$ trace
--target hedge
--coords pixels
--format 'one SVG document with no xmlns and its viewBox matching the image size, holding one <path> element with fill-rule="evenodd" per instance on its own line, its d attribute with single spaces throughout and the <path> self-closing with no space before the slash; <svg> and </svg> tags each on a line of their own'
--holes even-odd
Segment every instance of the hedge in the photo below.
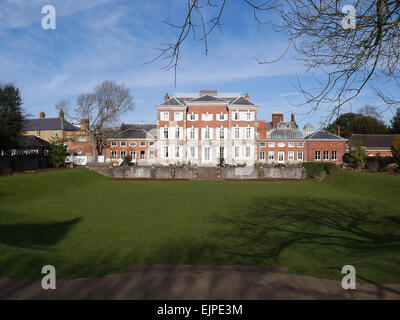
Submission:
<svg viewBox="0 0 400 320">
<path fill-rule="evenodd" d="M 306 162 L 302 164 L 304 165 L 303 166 L 306 170 L 307 176 L 308 178 L 317 179 L 321 179 L 325 177 L 327 175 L 329 175 L 336 171 L 338 167 L 337 167 L 336 163 L 328 162 L 321 162 L 323 163 L 317 162 Z"/>
</svg>

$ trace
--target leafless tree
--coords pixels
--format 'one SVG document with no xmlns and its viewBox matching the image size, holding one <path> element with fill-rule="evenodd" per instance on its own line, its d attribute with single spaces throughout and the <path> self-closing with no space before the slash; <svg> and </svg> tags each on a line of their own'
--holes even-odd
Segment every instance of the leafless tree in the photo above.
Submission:
<svg viewBox="0 0 400 320">
<path fill-rule="evenodd" d="M 322 107 L 329 108 L 330 114 L 328 122 L 338 115 L 342 107 L 360 94 L 367 84 L 374 80 L 381 80 L 399 84 L 400 32 L 400 0 L 356 0 L 351 3 L 355 9 L 355 28 L 348 28 L 348 12 L 343 13 L 342 9 L 347 2 L 336 0 L 242 0 L 252 8 L 255 19 L 260 23 L 271 23 L 258 17 L 264 12 L 278 16 L 280 23 L 270 24 L 277 32 L 281 32 L 288 40 L 288 47 L 281 58 L 270 61 L 259 59 L 258 63 L 262 64 L 271 63 L 283 58 L 290 47 L 294 48 L 310 73 L 319 73 L 314 87 L 310 89 L 305 88 L 299 78 L 297 86 L 304 97 L 304 101 L 297 105 L 306 106 L 316 111 Z M 212 32 L 221 28 L 224 11 L 229 4 L 226 0 L 186 0 L 186 14 L 181 23 L 169 24 L 178 30 L 177 40 L 164 44 L 159 49 L 161 54 L 155 59 L 166 58 L 165 69 L 174 68 L 176 72 L 181 56 L 182 43 L 191 36 L 204 42 L 206 54 L 208 51 L 207 40 Z M 385 93 L 379 91 L 382 98 L 393 104 L 400 104 L 400 99 L 386 97 Z M 203 17 L 212 15 L 207 21 Z"/>
<path fill-rule="evenodd" d="M 366 116 L 375 118 L 379 120 L 382 120 L 382 116 L 377 107 L 372 105 L 366 104 L 368 105 L 366 105 L 360 109 L 359 109 L 358 113 L 363 115 Z"/>
<path fill-rule="evenodd" d="M 106 138 L 111 126 L 117 122 L 123 114 L 134 109 L 135 104 L 129 90 L 122 84 L 120 85 L 112 81 L 105 81 L 96 87 L 92 93 L 85 93 L 78 96 L 76 103 L 76 107 L 72 109 L 69 100 L 63 100 L 55 106 L 58 110 L 63 109 L 67 117 L 78 122 L 83 121 L 83 125 L 84 129 L 90 138 L 92 146 L 92 153 L 94 160 L 96 157 L 96 151 L 101 155 L 104 139 Z"/>
</svg>

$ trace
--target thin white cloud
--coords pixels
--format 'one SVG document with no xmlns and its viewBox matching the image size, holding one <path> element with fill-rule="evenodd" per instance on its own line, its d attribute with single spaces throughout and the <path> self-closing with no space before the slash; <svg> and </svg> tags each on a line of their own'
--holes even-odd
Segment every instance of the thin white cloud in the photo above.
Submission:
<svg viewBox="0 0 400 320">
<path fill-rule="evenodd" d="M 69 77 L 69 75 L 67 74 L 57 74 L 50 83 L 44 84 L 43 84 L 40 86 L 48 90 L 53 90 L 60 86 L 60 84 L 64 83 Z"/>
</svg>

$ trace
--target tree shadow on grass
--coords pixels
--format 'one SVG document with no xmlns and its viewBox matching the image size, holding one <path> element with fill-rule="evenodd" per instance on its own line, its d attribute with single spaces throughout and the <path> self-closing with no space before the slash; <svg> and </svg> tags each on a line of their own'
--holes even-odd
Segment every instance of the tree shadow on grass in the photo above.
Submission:
<svg viewBox="0 0 400 320">
<path fill-rule="evenodd" d="M 50 246 L 55 244 L 59 241 L 82 219 L 80 218 L 73 219 L 61 222 L 45 223 L 33 223 L 27 224 L 23 223 L 19 224 L 0 224 L 0 244 L 4 244 L 10 246 L 31 249 L 42 247 Z"/>
<path fill-rule="evenodd" d="M 222 231 L 217 235 L 222 241 L 221 253 L 227 256 L 232 262 L 247 264 L 275 264 L 288 266 L 292 271 L 308 275 L 338 279 L 343 276 L 340 272 L 342 267 L 347 264 L 354 265 L 361 276 L 371 281 L 400 282 L 400 220 L 398 212 L 385 212 L 385 215 L 380 214 L 378 208 L 371 205 L 359 202 L 349 202 L 310 198 L 292 198 L 270 199 L 259 198 L 239 208 L 234 209 L 232 214 L 216 217 L 216 223 L 225 226 Z"/>
<path fill-rule="evenodd" d="M 232 208 L 227 212 L 216 215 L 210 222 L 210 230 L 202 237 L 178 237 L 165 242 L 148 258 L 148 263 L 175 264 L 195 264 L 287 266 L 292 272 L 315 277 L 338 280 L 342 279 L 341 269 L 345 265 L 355 265 L 359 281 L 382 283 L 400 283 L 400 224 L 399 213 L 386 211 L 382 214 L 383 210 L 373 205 L 361 202 L 350 202 L 311 198 L 258 198 L 239 207 Z"/>
</svg>

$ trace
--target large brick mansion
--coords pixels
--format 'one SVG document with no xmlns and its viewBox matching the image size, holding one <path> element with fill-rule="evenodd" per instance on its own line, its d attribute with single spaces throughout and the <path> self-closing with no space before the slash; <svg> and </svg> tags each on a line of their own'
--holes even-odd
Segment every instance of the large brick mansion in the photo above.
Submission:
<svg viewBox="0 0 400 320">
<path fill-rule="evenodd" d="M 252 165 L 257 162 L 264 163 L 284 164 L 308 161 L 333 161 L 341 162 L 346 149 L 346 140 L 337 135 L 322 131 L 314 131 L 311 125 L 305 125 L 304 131 L 300 131 L 292 112 L 291 121 L 285 122 L 283 112 L 279 111 L 272 111 L 272 121 L 259 120 L 257 116 L 258 106 L 251 101 L 249 95 L 219 93 L 215 91 L 204 90 L 197 94 L 177 94 L 171 97 L 166 93 L 164 102 L 157 106 L 157 125 L 122 125 L 120 131 L 107 140 L 107 159 L 122 159 L 129 154 L 135 162 L 146 164 L 156 164 L 163 165 L 189 163 L 201 166 L 214 166 L 220 163 L 222 157 L 225 164 Z"/>
<path fill-rule="evenodd" d="M 105 156 L 108 162 L 121 163 L 126 156 L 130 156 L 133 162 L 142 165 L 155 165 L 195 164 L 199 166 L 216 166 L 223 158 L 223 163 L 233 165 L 252 165 L 256 163 L 287 164 L 303 162 L 326 161 L 341 162 L 346 149 L 346 140 L 337 135 L 320 130 L 314 130 L 311 125 L 307 125 L 300 131 L 293 112 L 290 121 L 284 121 L 283 111 L 272 111 L 272 122 L 258 119 L 258 106 L 250 100 L 249 95 L 222 93 L 215 91 L 203 90 L 195 94 L 176 94 L 171 97 L 166 93 L 163 103 L 157 106 L 157 124 L 122 124 L 120 128 L 110 131 L 111 135 L 106 139 Z M 31 135 L 48 141 L 52 137 L 59 137 L 63 138 L 71 156 L 86 157 L 92 155 L 89 139 L 81 127 L 67 122 L 64 118 L 64 114 L 61 110 L 58 118 L 46 118 L 42 111 L 39 119 L 28 119 L 26 135 Z"/>
</svg>

